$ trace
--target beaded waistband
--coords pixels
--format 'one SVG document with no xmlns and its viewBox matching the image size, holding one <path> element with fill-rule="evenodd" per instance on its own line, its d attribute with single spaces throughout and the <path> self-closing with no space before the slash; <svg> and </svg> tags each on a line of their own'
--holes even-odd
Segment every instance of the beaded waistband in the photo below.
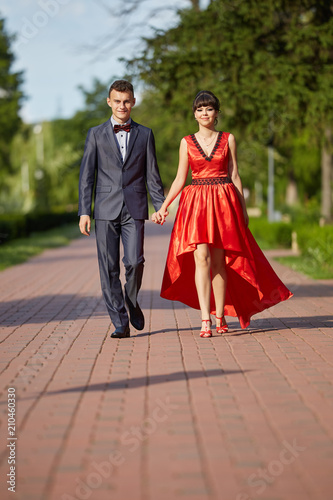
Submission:
<svg viewBox="0 0 333 500">
<path fill-rule="evenodd" d="M 191 185 L 210 185 L 227 184 L 232 182 L 230 178 L 227 176 L 223 176 L 225 177 L 212 178 L 214 177 L 208 178 L 198 178 L 192 179 Z"/>
</svg>

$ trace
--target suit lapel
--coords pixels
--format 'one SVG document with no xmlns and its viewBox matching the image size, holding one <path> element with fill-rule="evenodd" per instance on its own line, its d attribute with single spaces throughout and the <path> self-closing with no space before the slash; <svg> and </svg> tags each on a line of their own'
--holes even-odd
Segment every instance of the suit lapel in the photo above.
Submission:
<svg viewBox="0 0 333 500">
<path fill-rule="evenodd" d="M 129 141 L 126 153 L 124 160 L 124 165 L 130 156 L 132 150 L 138 134 L 138 130 L 139 128 L 137 123 L 132 120 L 131 123 L 131 128 Z"/>
<path fill-rule="evenodd" d="M 108 142 L 111 147 L 112 151 L 119 161 L 121 167 L 123 163 L 120 151 L 119 150 L 114 133 L 112 129 L 112 125 L 110 120 L 107 121 L 105 125 L 106 125 L 105 130 L 105 134 L 107 138 Z"/>
</svg>

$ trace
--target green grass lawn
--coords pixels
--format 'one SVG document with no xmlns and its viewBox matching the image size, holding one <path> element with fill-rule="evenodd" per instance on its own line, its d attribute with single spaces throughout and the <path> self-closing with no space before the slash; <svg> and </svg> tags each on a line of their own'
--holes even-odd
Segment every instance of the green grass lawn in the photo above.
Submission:
<svg viewBox="0 0 333 500">
<path fill-rule="evenodd" d="M 281 257 L 274 259 L 289 267 L 296 271 L 300 272 L 314 279 L 333 279 L 333 268 L 329 267 L 322 263 L 318 262 L 314 259 L 312 259 L 300 256 L 290 256 L 286 257 Z"/>
<path fill-rule="evenodd" d="M 0 244 L 0 270 L 4 270 L 4 269 L 17 264 L 23 263 L 31 257 L 39 254 L 44 250 L 48 248 L 57 248 L 68 244 L 71 240 L 80 236 L 78 224 L 69 224 L 57 228 L 42 232 L 32 233 L 30 237 L 10 241 L 4 244 Z"/>
</svg>

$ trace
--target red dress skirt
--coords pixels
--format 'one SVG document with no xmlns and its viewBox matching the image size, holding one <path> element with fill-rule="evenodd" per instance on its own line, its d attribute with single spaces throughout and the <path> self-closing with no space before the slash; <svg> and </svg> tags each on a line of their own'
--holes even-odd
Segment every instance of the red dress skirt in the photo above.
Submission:
<svg viewBox="0 0 333 500">
<path fill-rule="evenodd" d="M 184 187 L 171 236 L 161 291 L 161 296 L 166 299 L 179 301 L 193 308 L 200 309 L 195 283 L 195 265 L 193 253 L 198 244 L 205 243 L 212 247 L 224 249 L 227 278 L 227 288 L 224 315 L 238 317 L 242 328 L 249 326 L 251 316 L 261 311 L 289 298 L 293 295 L 279 279 L 257 244 L 250 231 L 245 225 L 242 208 L 234 185 L 230 182 L 221 182 L 228 177 L 229 133 L 219 132 L 216 144 L 210 156 L 206 156 L 193 134 L 185 137 L 187 143 L 189 163 L 192 171 L 192 179 L 199 184 Z M 213 290 L 211 296 L 211 313 L 215 314 L 216 309 Z"/>
</svg>

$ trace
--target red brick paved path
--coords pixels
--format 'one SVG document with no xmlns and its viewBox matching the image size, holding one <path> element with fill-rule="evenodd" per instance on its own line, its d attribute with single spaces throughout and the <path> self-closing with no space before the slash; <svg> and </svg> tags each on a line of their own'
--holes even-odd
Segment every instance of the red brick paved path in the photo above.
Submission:
<svg viewBox="0 0 333 500">
<path fill-rule="evenodd" d="M 48 251 L 26 263 L 0 273 L 1 391 L 1 499 L 32 500 L 183 500 L 331 500 L 333 496 L 333 440 L 332 333 L 333 291 L 332 282 L 315 282 L 274 263 L 280 276 L 295 293 L 295 298 L 258 315 L 247 331 L 240 330 L 237 320 L 230 318 L 230 333 L 206 339 L 199 339 L 200 312 L 160 299 L 159 293 L 171 222 L 161 228 L 149 223 L 146 230 L 146 266 L 140 300 L 147 320 L 144 332 L 133 331 L 130 339 L 110 340 L 110 324 L 100 293 L 94 237 L 74 241 L 69 247 Z M 7 429 L 7 387 L 16 388 L 16 494 L 7 492 L 8 457 L 10 452 Z"/>
</svg>

